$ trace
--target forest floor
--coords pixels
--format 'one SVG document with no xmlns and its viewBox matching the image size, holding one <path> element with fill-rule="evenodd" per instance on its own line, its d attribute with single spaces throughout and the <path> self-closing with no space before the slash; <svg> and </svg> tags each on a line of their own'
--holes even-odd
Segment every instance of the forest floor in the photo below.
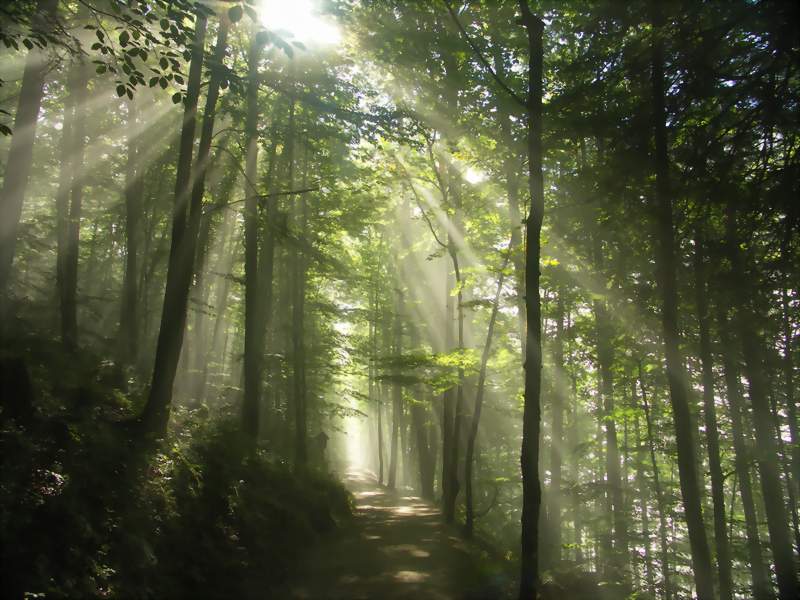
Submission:
<svg viewBox="0 0 800 600">
<path fill-rule="evenodd" d="M 339 537 L 324 541 L 310 553 L 302 565 L 298 565 L 299 576 L 285 589 L 285 597 L 299 599 L 385 599 L 408 598 L 431 600 L 460 599 L 491 599 L 508 597 L 509 581 L 502 568 L 479 556 L 477 548 L 464 541 L 453 527 L 444 525 L 438 508 L 419 498 L 392 491 L 376 483 L 373 475 L 365 471 L 350 470 L 343 481 L 356 498 L 355 524 Z"/>
</svg>

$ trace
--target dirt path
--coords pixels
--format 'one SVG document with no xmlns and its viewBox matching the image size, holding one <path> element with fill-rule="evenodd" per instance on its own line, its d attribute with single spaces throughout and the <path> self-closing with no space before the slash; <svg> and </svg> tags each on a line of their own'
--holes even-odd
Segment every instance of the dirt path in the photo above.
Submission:
<svg viewBox="0 0 800 600">
<path fill-rule="evenodd" d="M 344 481 L 357 500 L 356 525 L 341 538 L 319 545 L 300 568 L 302 579 L 292 584 L 287 593 L 291 599 L 385 599 L 406 598 L 440 600 L 449 599 L 491 599 L 505 597 L 500 586 L 503 580 L 489 576 L 454 530 L 443 525 L 438 511 L 434 506 L 418 498 L 394 493 L 377 485 L 369 473 L 351 470 Z"/>
</svg>

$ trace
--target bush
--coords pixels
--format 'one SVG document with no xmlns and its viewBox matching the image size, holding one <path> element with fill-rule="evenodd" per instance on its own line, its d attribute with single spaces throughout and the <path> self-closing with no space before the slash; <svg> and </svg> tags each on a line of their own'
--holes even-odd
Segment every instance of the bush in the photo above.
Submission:
<svg viewBox="0 0 800 600">
<path fill-rule="evenodd" d="M 283 462 L 267 460 L 265 453 L 248 451 L 232 418 L 210 420 L 187 414 L 186 425 L 171 435 L 157 452 L 141 450 L 126 426 L 111 419 L 129 410 L 133 401 L 99 377 L 100 368 L 73 375 L 74 387 L 48 385 L 41 370 L 32 369 L 36 399 L 33 419 L 23 425 L 4 417 L 0 426 L 0 574 L 3 598 L 43 595 L 47 598 L 261 598 L 269 588 L 281 583 L 300 554 L 321 535 L 335 531 L 351 515 L 351 499 L 342 486 L 320 473 L 295 476 Z"/>
</svg>

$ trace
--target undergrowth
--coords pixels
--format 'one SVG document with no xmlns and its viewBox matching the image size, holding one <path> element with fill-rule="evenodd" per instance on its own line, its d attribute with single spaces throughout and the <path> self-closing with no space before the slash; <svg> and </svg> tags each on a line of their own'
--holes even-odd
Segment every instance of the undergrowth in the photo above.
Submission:
<svg viewBox="0 0 800 600">
<path fill-rule="evenodd" d="M 85 357 L 65 378 L 57 375 L 61 369 L 43 370 L 35 352 L 28 354 L 34 399 L 33 417 L 23 424 L 0 413 L 0 573 L 2 598 L 123 598 L 128 599 L 251 598 L 268 596 L 269 590 L 285 580 L 294 561 L 321 536 L 333 532 L 351 516 L 352 500 L 342 486 L 323 473 L 312 472 L 298 478 L 283 461 L 246 449 L 234 417 L 179 419 L 189 424 L 171 433 L 157 450 L 142 451 L 118 418 L 136 403 L 135 392 L 123 393 L 108 381 L 106 367 Z"/>
</svg>

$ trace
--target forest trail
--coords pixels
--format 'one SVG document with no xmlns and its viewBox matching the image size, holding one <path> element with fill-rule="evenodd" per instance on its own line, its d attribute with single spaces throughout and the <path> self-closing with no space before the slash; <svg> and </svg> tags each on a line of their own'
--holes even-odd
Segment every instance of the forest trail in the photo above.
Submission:
<svg viewBox="0 0 800 600">
<path fill-rule="evenodd" d="M 355 526 L 337 539 L 322 543 L 308 557 L 300 569 L 302 580 L 289 586 L 288 597 L 299 599 L 383 599 L 406 598 L 438 600 L 503 598 L 508 582 L 501 578 L 489 576 L 487 570 L 479 567 L 478 559 L 454 529 L 443 524 L 440 513 L 435 506 L 417 497 L 407 496 L 378 485 L 371 473 L 360 470 L 349 470 L 344 481 L 356 499 Z"/>
</svg>

